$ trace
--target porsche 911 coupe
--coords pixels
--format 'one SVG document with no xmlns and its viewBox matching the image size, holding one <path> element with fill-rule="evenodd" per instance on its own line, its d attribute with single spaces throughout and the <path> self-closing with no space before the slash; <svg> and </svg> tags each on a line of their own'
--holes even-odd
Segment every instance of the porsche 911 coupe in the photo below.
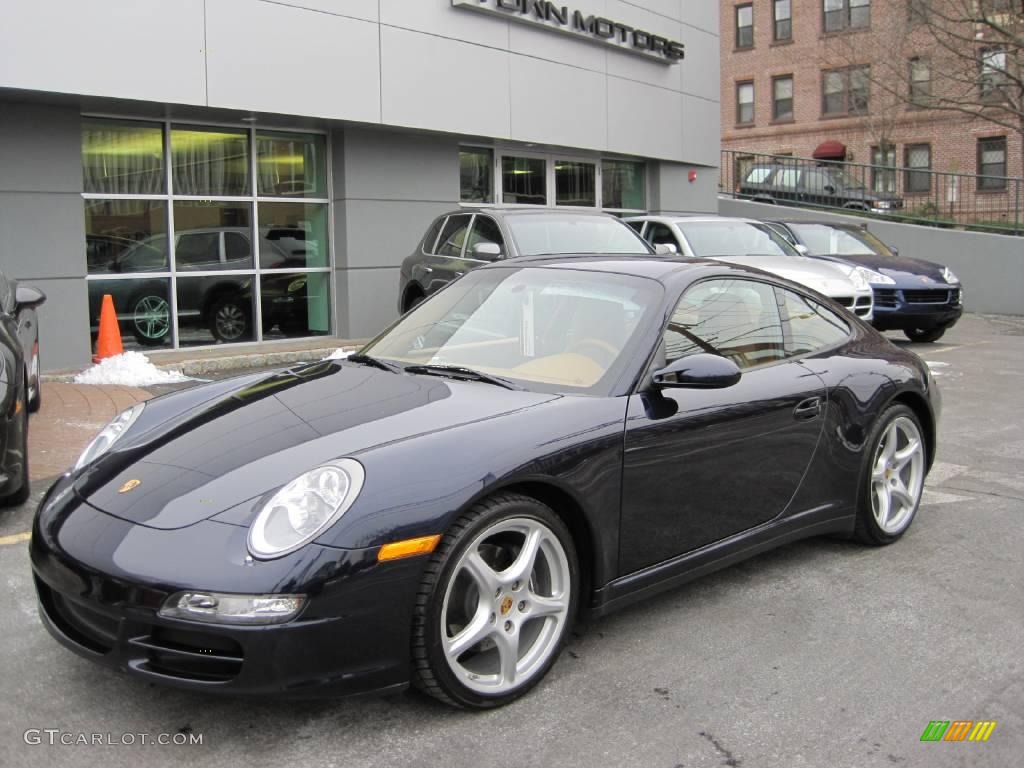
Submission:
<svg viewBox="0 0 1024 768">
<path fill-rule="evenodd" d="M 918 512 L 925 477 L 934 456 L 940 396 L 925 365 L 822 295 L 764 272 L 712 260 L 584 255 L 509 259 L 470 272 L 406 314 L 354 356 L 198 386 L 137 405 L 110 423 L 42 499 L 34 521 L 30 551 L 42 622 L 58 641 L 84 657 L 144 680 L 203 691 L 305 696 L 417 688 L 449 704 L 474 709 L 496 707 L 519 697 L 544 678 L 580 615 L 600 615 L 786 542 L 827 533 L 882 546 L 902 537 Z"/>
</svg>

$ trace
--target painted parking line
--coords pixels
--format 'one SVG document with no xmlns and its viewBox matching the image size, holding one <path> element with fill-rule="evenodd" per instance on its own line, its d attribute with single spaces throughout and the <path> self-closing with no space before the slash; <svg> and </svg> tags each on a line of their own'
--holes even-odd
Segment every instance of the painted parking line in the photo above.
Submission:
<svg viewBox="0 0 1024 768">
<path fill-rule="evenodd" d="M 4 536 L 0 536 L 0 546 L 12 545 L 29 541 L 31 537 L 31 532 L 27 531 L 25 532 Z"/>
</svg>

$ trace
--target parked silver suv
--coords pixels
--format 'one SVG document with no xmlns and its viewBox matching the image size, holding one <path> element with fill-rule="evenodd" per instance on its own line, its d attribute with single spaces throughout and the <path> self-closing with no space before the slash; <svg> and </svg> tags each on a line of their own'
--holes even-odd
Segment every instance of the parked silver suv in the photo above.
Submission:
<svg viewBox="0 0 1024 768">
<path fill-rule="evenodd" d="M 576 253 L 649 255 L 657 252 L 631 228 L 612 215 L 597 212 L 538 209 L 481 208 L 476 210 L 455 210 L 438 217 L 431 225 L 413 253 L 402 262 L 398 308 L 403 313 L 469 270 L 497 260 L 519 256 Z"/>
</svg>

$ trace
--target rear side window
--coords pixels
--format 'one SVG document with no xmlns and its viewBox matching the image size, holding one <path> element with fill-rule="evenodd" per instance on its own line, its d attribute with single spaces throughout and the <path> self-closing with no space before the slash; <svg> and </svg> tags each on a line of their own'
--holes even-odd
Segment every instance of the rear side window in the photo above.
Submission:
<svg viewBox="0 0 1024 768">
<path fill-rule="evenodd" d="M 639 234 L 641 233 L 644 225 L 644 221 L 628 221 L 627 224 Z"/>
<path fill-rule="evenodd" d="M 474 221 L 467 245 L 466 258 L 472 258 L 472 248 L 479 243 L 492 243 L 497 245 L 501 248 L 501 252 L 505 253 L 504 241 L 501 233 L 496 221 L 488 216 L 478 214 Z"/>
<path fill-rule="evenodd" d="M 784 289 L 778 289 L 782 295 L 782 307 L 788 330 L 785 343 L 787 356 L 794 356 L 806 354 L 832 347 L 849 339 L 850 329 L 848 323 L 835 312 L 800 294 Z"/>
<path fill-rule="evenodd" d="M 426 253 L 433 253 L 439 232 L 447 217 L 443 216 L 433 222 L 433 223 L 427 231 L 422 241 L 421 248 Z"/>
<path fill-rule="evenodd" d="M 755 167 L 750 170 L 746 178 L 746 183 L 763 183 L 767 180 L 771 173 L 771 166 L 763 166 L 761 167 Z"/>
<path fill-rule="evenodd" d="M 671 229 L 665 225 L 660 223 L 650 223 L 647 233 L 647 240 L 651 243 L 657 245 L 661 244 L 674 246 L 678 249 L 679 245 Z"/>
<path fill-rule="evenodd" d="M 791 190 L 795 190 L 797 186 L 798 174 L 798 170 L 793 168 L 784 168 L 777 171 L 774 181 L 775 186 L 784 189 Z"/>
</svg>

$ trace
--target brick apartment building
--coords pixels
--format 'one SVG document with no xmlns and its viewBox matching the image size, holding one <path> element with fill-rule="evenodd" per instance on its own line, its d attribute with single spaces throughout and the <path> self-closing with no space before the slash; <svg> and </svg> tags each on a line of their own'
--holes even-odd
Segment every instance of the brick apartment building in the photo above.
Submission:
<svg viewBox="0 0 1024 768">
<path fill-rule="evenodd" d="M 952 199 L 968 214 L 957 218 L 961 221 L 1021 218 L 1020 183 L 993 177 L 1023 177 L 1021 135 L 989 121 L 927 107 L 934 75 L 942 77 L 941 51 L 914 15 L 914 0 L 720 0 L 722 149 L 743 154 L 723 157 L 723 185 L 735 184 L 745 165 L 745 154 L 761 153 L 809 157 L 824 141 L 837 141 L 846 146 L 846 160 L 853 163 L 926 169 L 948 173 L 992 175 L 990 180 L 958 179 L 958 188 L 950 193 L 948 179 L 882 169 L 864 169 L 864 180 L 877 191 L 892 191 L 904 197 L 908 212 L 930 204 L 940 207 Z M 883 87 L 878 76 L 884 72 L 920 97 L 916 106 Z M 1020 0 L 1001 0 L 1008 13 L 1020 13 Z"/>
</svg>

